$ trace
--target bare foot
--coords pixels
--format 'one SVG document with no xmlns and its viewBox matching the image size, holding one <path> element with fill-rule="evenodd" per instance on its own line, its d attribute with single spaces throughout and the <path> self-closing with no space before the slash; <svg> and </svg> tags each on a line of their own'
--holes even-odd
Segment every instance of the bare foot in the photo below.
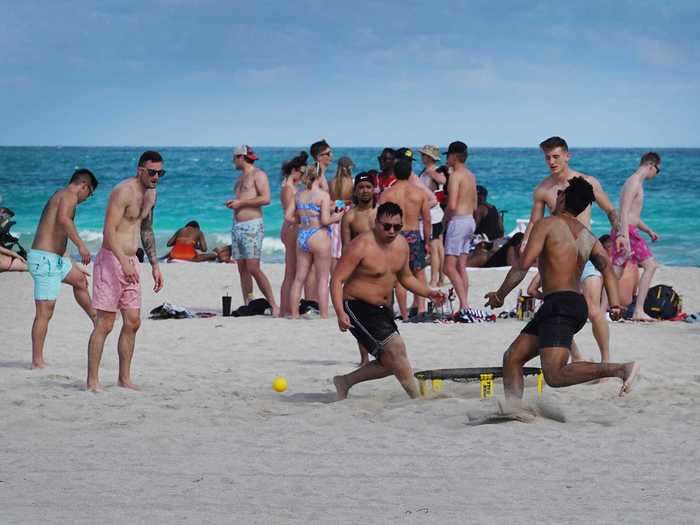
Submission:
<svg viewBox="0 0 700 525">
<path fill-rule="evenodd" d="M 369 359 L 364 359 L 366 360 L 362 360 L 358 365 L 358 368 L 368 365 L 370 363 Z"/>
<path fill-rule="evenodd" d="M 345 379 L 344 376 L 334 376 L 333 381 L 334 385 L 335 385 L 338 397 L 338 400 L 342 400 L 346 399 L 348 394 L 349 388 Z"/>
<path fill-rule="evenodd" d="M 647 322 L 654 322 L 659 321 L 656 319 L 651 317 L 645 313 L 643 312 L 635 312 L 632 317 L 631 319 L 632 321 Z"/>
<path fill-rule="evenodd" d="M 31 369 L 42 369 L 47 367 L 48 366 L 46 362 L 42 359 L 41 360 L 33 361 L 31 365 Z"/>
<path fill-rule="evenodd" d="M 129 381 L 124 381 L 118 380 L 118 385 L 123 388 L 131 389 L 137 391 L 141 391 L 141 390 L 138 386 L 134 384 Z"/>
<path fill-rule="evenodd" d="M 86 390 L 94 393 L 99 393 L 104 391 L 104 390 L 103 386 L 99 383 L 93 383 L 95 384 L 88 383 L 86 387 Z"/>
<path fill-rule="evenodd" d="M 272 317 L 277 318 L 281 317 L 280 316 L 280 308 L 278 307 L 273 307 L 272 310 Z"/>
<path fill-rule="evenodd" d="M 621 397 L 630 392 L 632 388 L 632 384 L 636 378 L 640 370 L 640 366 L 637 362 L 632 362 L 624 365 L 623 380 L 623 384 L 620 390 L 619 395 Z"/>
</svg>

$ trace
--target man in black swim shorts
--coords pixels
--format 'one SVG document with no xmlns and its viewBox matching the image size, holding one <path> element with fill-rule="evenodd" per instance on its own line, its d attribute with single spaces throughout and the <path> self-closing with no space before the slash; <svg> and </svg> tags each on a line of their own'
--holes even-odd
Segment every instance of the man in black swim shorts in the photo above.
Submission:
<svg viewBox="0 0 700 525">
<path fill-rule="evenodd" d="M 620 377 L 623 381 L 620 396 L 630 391 L 632 382 L 640 370 L 636 361 L 622 364 L 610 363 L 568 362 L 574 333 L 580 330 L 587 320 L 588 310 L 584 296 L 579 293 L 579 281 L 583 268 L 589 259 L 603 275 L 605 287 L 609 298 L 611 319 L 616 320 L 621 317 L 616 279 L 604 248 L 591 232 L 576 217 L 594 201 L 593 187 L 583 177 L 574 177 L 569 182 L 569 186 L 558 194 L 554 215 L 540 220 L 534 226 L 528 243 L 518 262 L 512 267 L 498 291 L 485 294 L 490 307 L 501 307 L 505 298 L 524 278 L 531 265 L 537 260 L 542 283 L 544 302 L 540 309 L 507 350 L 503 358 L 503 380 L 507 398 L 522 398 L 524 381 L 522 369 L 526 362 L 539 355 L 546 383 L 553 387 L 569 386 L 607 377 Z"/>
<path fill-rule="evenodd" d="M 418 397 L 418 388 L 406 353 L 406 349 L 393 318 L 393 310 L 390 304 L 394 287 L 397 281 L 413 293 L 430 299 L 439 305 L 444 301 L 444 293 L 430 288 L 415 277 L 409 267 L 409 249 L 407 241 L 400 234 L 402 227 L 403 214 L 400 206 L 391 201 L 378 206 L 373 229 L 356 237 L 344 250 L 331 279 L 331 296 L 341 332 L 349 330 L 363 347 L 376 359 L 351 373 L 333 377 L 339 399 L 345 399 L 350 388 L 357 383 L 394 375 L 411 398 Z"/>
</svg>

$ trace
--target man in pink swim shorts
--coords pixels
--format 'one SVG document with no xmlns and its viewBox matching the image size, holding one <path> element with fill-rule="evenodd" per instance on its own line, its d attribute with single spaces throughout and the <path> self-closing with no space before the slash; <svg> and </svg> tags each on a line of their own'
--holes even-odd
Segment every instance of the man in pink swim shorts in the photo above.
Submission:
<svg viewBox="0 0 700 525">
<path fill-rule="evenodd" d="M 140 325 L 141 289 L 137 254 L 139 233 L 143 247 L 151 265 L 155 292 L 161 291 L 163 281 L 158 262 L 153 227 L 153 212 L 156 200 L 156 186 L 165 173 L 162 156 L 156 151 L 146 151 L 140 157 L 135 176 L 121 182 L 111 191 L 106 212 L 102 247 L 96 256 L 93 281 L 93 306 L 97 312 L 95 327 L 89 339 L 88 358 L 87 389 L 96 393 L 102 389 L 98 379 L 99 368 L 105 341 L 113 327 L 117 312 L 121 312 L 123 321 L 118 344 L 119 367 L 118 386 L 138 390 L 131 380 L 130 369 L 135 343 L 135 337 Z"/>
<path fill-rule="evenodd" d="M 658 266 L 649 248 L 638 232 L 640 230 L 648 234 L 653 243 L 659 238 L 657 234 L 645 224 L 641 217 L 644 200 L 644 182 L 653 179 L 660 173 L 661 159 L 656 152 L 648 152 L 641 157 L 640 164 L 636 172 L 629 177 L 623 186 L 620 199 L 621 236 L 623 240 L 623 248 L 617 245 L 617 232 L 612 231 L 613 248 L 612 255 L 614 269 L 618 278 L 622 275 L 626 261 L 631 260 L 641 266 L 643 270 L 639 283 L 636 302 L 632 320 L 643 321 L 651 321 L 655 320 L 644 312 L 644 303 L 654 274 Z"/>
</svg>

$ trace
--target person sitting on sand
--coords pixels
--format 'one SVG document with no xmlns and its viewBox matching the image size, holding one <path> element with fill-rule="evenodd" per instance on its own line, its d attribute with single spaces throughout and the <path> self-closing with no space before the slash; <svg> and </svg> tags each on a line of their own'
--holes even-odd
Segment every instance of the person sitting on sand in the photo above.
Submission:
<svg viewBox="0 0 700 525">
<path fill-rule="evenodd" d="M 383 378 L 393 374 L 411 398 L 418 397 L 418 389 L 406 352 L 406 348 L 394 320 L 391 302 L 394 287 L 397 280 L 407 289 L 416 294 L 430 298 L 437 306 L 444 302 L 445 296 L 441 291 L 430 288 L 416 279 L 409 267 L 409 244 L 401 234 L 403 215 L 401 208 L 393 202 L 387 202 L 378 207 L 375 221 L 372 231 L 359 235 L 346 247 L 333 275 L 331 285 L 331 297 L 341 331 L 348 331 L 377 359 L 348 374 L 335 376 L 333 380 L 339 399 L 345 399 L 351 387 L 360 382 Z"/>
<path fill-rule="evenodd" d="M 4 272 L 15 271 L 17 272 L 22 271 L 27 271 L 28 267 L 27 268 L 26 260 L 17 253 L 13 251 L 0 246 L 0 273 Z"/>
<path fill-rule="evenodd" d="M 524 237 L 523 233 L 518 232 L 500 244 L 496 242 L 486 240 L 478 243 L 470 253 L 467 258 L 467 267 L 478 267 L 489 268 L 509 266 L 514 265 L 518 258 L 521 244 Z"/>
<path fill-rule="evenodd" d="M 168 261 L 175 260 L 179 260 L 195 262 L 212 261 L 217 259 L 217 253 L 207 253 L 207 245 L 205 236 L 200 227 L 198 221 L 190 221 L 183 227 L 177 230 L 173 236 L 167 242 L 167 246 L 173 246 L 168 255 Z"/>
<path fill-rule="evenodd" d="M 545 380 L 552 388 L 564 387 L 609 377 L 620 377 L 623 381 L 620 396 L 630 391 L 633 380 L 639 372 L 639 366 L 635 361 L 622 364 L 611 363 L 569 362 L 573 337 L 585 324 L 588 316 L 586 300 L 580 292 L 579 281 L 586 262 L 590 259 L 602 275 L 611 306 L 609 313 L 613 320 L 620 319 L 622 312 L 618 298 L 617 281 L 606 253 L 599 241 L 576 217 L 595 200 L 593 186 L 581 177 L 572 177 L 566 189 L 559 191 L 553 216 L 541 219 L 531 229 L 529 240 L 518 263 L 512 267 L 498 291 L 486 293 L 487 305 L 493 308 L 502 306 L 505 298 L 527 275 L 529 268 L 537 259 L 545 301 L 533 318 L 513 342 L 503 356 L 503 381 L 507 399 L 522 398 L 524 385 L 523 365 L 539 355 Z"/>
<path fill-rule="evenodd" d="M 625 263 L 621 274 L 618 279 L 618 284 L 620 303 L 628 308 L 633 304 L 636 298 L 636 293 L 640 278 L 638 265 L 630 258 Z M 599 240 L 605 249 L 611 259 L 612 258 L 613 246 L 612 237 L 608 234 L 599 236 Z"/>
<path fill-rule="evenodd" d="M 503 218 L 495 206 L 487 202 L 488 191 L 484 186 L 476 185 L 477 195 L 477 208 L 474 213 L 476 225 L 475 235 L 481 234 L 485 235 L 492 240 L 498 239 L 504 236 Z"/>
</svg>

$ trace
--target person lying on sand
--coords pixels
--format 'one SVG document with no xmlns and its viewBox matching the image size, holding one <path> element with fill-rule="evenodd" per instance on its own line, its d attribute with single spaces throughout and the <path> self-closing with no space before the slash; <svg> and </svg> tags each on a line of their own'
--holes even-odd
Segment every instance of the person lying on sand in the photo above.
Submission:
<svg viewBox="0 0 700 525">
<path fill-rule="evenodd" d="M 580 177 L 573 177 L 565 190 L 559 191 L 554 215 L 540 220 L 533 226 L 529 241 L 518 263 L 512 267 L 498 291 L 486 293 L 487 304 L 493 308 L 502 306 L 505 298 L 525 277 L 531 264 L 537 259 L 545 301 L 534 317 L 516 338 L 503 357 L 503 378 L 506 398 L 522 398 L 524 378 L 522 367 L 530 360 L 539 355 L 546 383 L 554 388 L 574 385 L 608 377 L 618 377 L 624 381 L 619 396 L 630 391 L 640 367 L 635 361 L 622 364 L 578 362 L 568 363 L 573 337 L 586 323 L 588 313 L 585 299 L 579 291 L 579 280 L 584 266 L 589 259 L 602 274 L 610 302 L 610 315 L 613 320 L 619 319 L 622 313 L 618 298 L 617 281 L 604 248 L 591 232 L 575 218 L 595 199 L 592 185 Z"/>
</svg>

